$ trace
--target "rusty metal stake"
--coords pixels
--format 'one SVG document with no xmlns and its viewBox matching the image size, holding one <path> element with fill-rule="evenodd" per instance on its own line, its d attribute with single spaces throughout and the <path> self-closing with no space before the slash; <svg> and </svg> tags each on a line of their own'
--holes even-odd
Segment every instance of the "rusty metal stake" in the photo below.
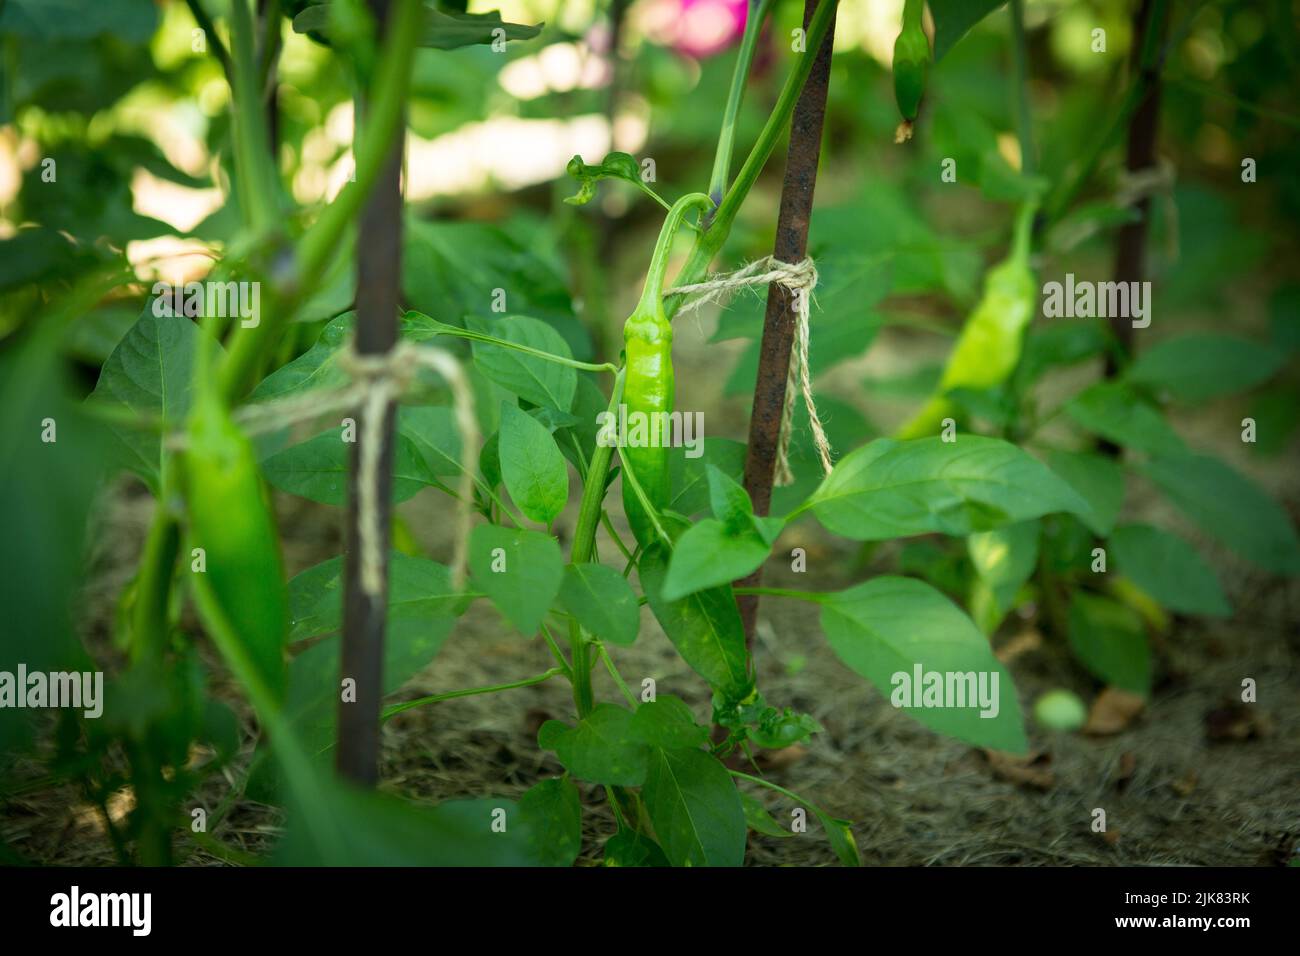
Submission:
<svg viewBox="0 0 1300 956">
<path fill-rule="evenodd" d="M 351 449 L 344 568 L 345 582 L 341 663 L 341 678 L 355 680 L 355 701 L 340 699 L 337 729 L 336 768 L 342 776 L 367 787 L 378 781 L 379 719 L 382 694 L 387 598 L 387 559 L 391 528 L 394 406 L 387 407 L 380 432 L 377 509 L 384 565 L 382 594 L 377 598 L 366 595 L 361 579 L 360 512 L 358 490 L 360 443 L 354 443 Z M 397 312 L 399 303 L 402 226 L 401 176 L 404 145 L 404 124 L 398 131 L 373 192 L 360 217 L 357 250 L 357 307 L 355 349 L 361 355 L 384 355 L 397 342 Z M 387 25 L 388 0 L 370 0 L 379 24 Z"/>
<path fill-rule="evenodd" d="M 769 511 L 795 325 L 790 290 L 774 283 L 769 286 L 756 385 L 751 415 L 744 483 L 757 515 L 767 515 Z M 833 19 L 794 110 L 773 255 L 786 263 L 797 263 L 805 257 L 820 153 L 835 28 Z M 759 599 L 757 595 L 741 595 L 737 601 L 745 629 L 747 646 L 751 653 Z M 818 0 L 805 0 L 803 26 L 807 29 Z M 751 587 L 761 583 L 762 568 L 738 584 Z"/>
</svg>

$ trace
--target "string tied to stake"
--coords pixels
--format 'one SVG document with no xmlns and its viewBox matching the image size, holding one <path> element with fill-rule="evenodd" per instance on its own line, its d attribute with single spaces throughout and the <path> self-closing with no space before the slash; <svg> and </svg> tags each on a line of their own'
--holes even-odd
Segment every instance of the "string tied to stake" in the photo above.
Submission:
<svg viewBox="0 0 1300 956">
<path fill-rule="evenodd" d="M 717 274 L 701 282 L 683 285 L 665 291 L 665 295 L 682 294 L 689 297 L 678 312 L 695 311 L 707 304 L 716 302 L 738 289 L 775 283 L 787 289 L 795 321 L 773 482 L 784 487 L 795 480 L 788 460 L 793 414 L 798 395 L 802 397 L 807 412 L 816 450 L 825 475 L 832 470 L 831 447 L 818 414 L 812 390 L 809 354 L 811 297 L 820 277 L 812 259 L 808 258 L 790 264 L 769 255 L 730 273 Z"/>
</svg>

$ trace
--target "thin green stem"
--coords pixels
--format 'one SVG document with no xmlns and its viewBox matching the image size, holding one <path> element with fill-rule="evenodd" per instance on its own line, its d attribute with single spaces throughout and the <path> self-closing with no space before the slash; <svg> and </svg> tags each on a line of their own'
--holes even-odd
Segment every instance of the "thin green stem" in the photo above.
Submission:
<svg viewBox="0 0 1300 956">
<path fill-rule="evenodd" d="M 480 332 L 464 329 L 446 324 L 415 310 L 407 311 L 407 316 L 416 316 L 427 319 L 435 324 L 437 334 L 451 336 L 484 343 L 525 353 L 553 363 L 587 371 L 618 373 L 619 367 L 611 363 L 587 363 Z"/>
<path fill-rule="evenodd" d="M 671 544 L 671 539 L 660 521 L 658 511 L 650 502 L 635 474 L 633 467 L 620 447 L 620 460 L 623 468 L 622 477 L 625 482 L 629 483 L 640 505 L 647 515 L 660 539 L 666 544 Z"/>
<path fill-rule="evenodd" d="M 234 69 L 229 54 L 215 28 L 215 24 L 202 6 L 201 0 L 185 0 L 188 7 L 197 25 L 204 33 L 206 42 L 219 62 L 228 81 L 233 85 Z"/>
<path fill-rule="evenodd" d="M 566 677 L 572 679 L 572 668 L 564 656 L 557 642 L 544 622 L 541 625 L 541 629 L 544 639 L 562 671 Z"/>
<path fill-rule="evenodd" d="M 391 705 L 383 709 L 380 717 L 381 721 L 386 721 L 400 713 L 416 708 L 453 699 L 487 694 L 540 684 L 565 673 L 560 667 L 554 667 L 540 674 L 528 678 L 506 683 L 466 689 L 428 696 Z"/>
<path fill-rule="evenodd" d="M 1035 175 L 1036 162 L 1032 130 L 1032 117 L 1028 81 L 1027 56 L 1027 44 L 1024 23 L 1024 0 L 1011 0 L 1010 6 L 1013 30 L 1012 49 L 1013 71 L 1013 94 L 1015 99 L 1021 160 L 1021 172 L 1026 178 Z"/>
<path fill-rule="evenodd" d="M 830 592 L 817 592 L 762 586 L 752 587 L 734 587 L 733 590 L 736 595 L 747 595 L 785 597 L 817 603 L 823 602 L 830 596 Z"/>
<path fill-rule="evenodd" d="M 606 489 L 606 480 L 612 458 L 613 445 L 598 443 L 587 469 L 577 526 L 575 530 L 571 558 L 571 563 L 580 564 L 590 562 L 594 550 L 595 532 L 603 510 L 603 501 Z M 616 414 L 618 406 L 622 399 L 626 371 L 620 369 L 617 374 L 607 407 L 607 414 Z"/>
<path fill-rule="evenodd" d="M 706 193 L 688 193 L 676 201 L 666 217 L 656 242 L 642 295 L 634 314 L 647 315 L 657 314 L 665 283 L 670 251 L 685 214 L 693 208 L 710 209 L 714 207 L 713 201 Z"/>
<path fill-rule="evenodd" d="M 635 709 L 637 705 L 637 700 L 617 669 L 604 644 L 597 642 L 595 646 L 608 672 L 630 705 Z"/>
<path fill-rule="evenodd" d="M 719 204 L 726 190 L 734 146 L 737 121 L 761 29 L 772 4 L 772 0 L 749 0 L 747 7 L 747 18 L 736 62 L 734 67 L 727 101 L 725 107 L 708 192 L 715 204 Z"/>
<path fill-rule="evenodd" d="M 678 276 L 675 285 L 696 284 L 707 274 L 710 264 L 725 243 L 737 213 L 788 125 L 795 106 L 832 21 L 839 0 L 822 0 L 815 11 L 805 38 L 805 45 L 783 87 L 776 104 L 736 178 L 727 191 L 705 231 L 698 235 Z M 681 294 L 664 298 L 664 308 L 670 319 L 685 300 Z"/>
<path fill-rule="evenodd" d="M 278 174 L 274 158 L 270 151 L 269 136 L 262 107 L 261 86 L 254 50 L 253 23 L 247 0 L 230 0 L 231 56 L 234 70 L 232 85 L 234 115 L 235 173 L 244 221 L 257 234 L 265 233 L 279 221 L 277 180 Z"/>
<path fill-rule="evenodd" d="M 291 268 L 278 276 L 270 297 L 274 307 L 264 307 L 262 320 L 255 327 L 240 327 L 221 370 L 221 393 L 228 402 L 238 401 L 251 386 L 262 359 L 288 323 L 298 303 L 311 290 L 336 251 L 348 225 L 353 222 L 373 188 L 403 119 L 405 101 L 414 56 L 422 31 L 424 8 L 421 0 L 396 0 L 397 4 L 357 142 L 355 177 L 325 209 L 297 244 Z"/>
</svg>

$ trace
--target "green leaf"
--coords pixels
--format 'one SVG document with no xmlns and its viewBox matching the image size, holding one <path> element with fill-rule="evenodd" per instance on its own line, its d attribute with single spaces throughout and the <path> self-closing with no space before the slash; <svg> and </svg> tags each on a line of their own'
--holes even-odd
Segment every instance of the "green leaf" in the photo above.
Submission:
<svg viewBox="0 0 1300 956">
<path fill-rule="evenodd" d="M 1021 753 L 1027 748 L 1019 702 L 1010 676 L 992 653 L 986 638 L 952 602 L 928 585 L 913 579 L 883 576 L 824 598 L 821 613 L 822 627 L 834 651 L 848 667 L 869 681 L 893 703 L 930 728 L 978 746 Z M 954 684 L 951 698 L 930 700 L 923 696 L 933 673 Z M 981 677 L 988 693 L 987 706 L 981 706 L 979 695 Z M 915 686 L 917 668 L 921 670 L 920 688 Z M 912 706 L 915 699 L 924 706 Z"/>
<path fill-rule="evenodd" d="M 152 0 L 98 0 L 90 4 L 81 0 L 8 0 L 0 5 L 0 34 L 43 40 L 67 41 L 91 38 L 107 34 L 128 42 L 143 43 L 149 40 L 157 26 L 158 10 Z"/>
<path fill-rule="evenodd" d="M 998 439 L 966 435 L 949 444 L 937 436 L 904 442 L 881 438 L 849 454 L 837 464 L 806 504 L 829 531 L 857 540 L 877 540 L 935 532 L 960 536 L 1061 511 L 1088 514 L 1088 504 L 1048 468 L 1016 447 Z"/>
<path fill-rule="evenodd" d="M 953 46 L 964 37 L 966 33 L 989 14 L 1003 5 L 1007 0 L 929 0 L 929 7 L 935 24 L 934 47 L 934 59 L 937 64 Z"/>
<path fill-rule="evenodd" d="M 669 861 L 675 866 L 739 866 L 743 862 L 747 828 L 740 797 L 725 767 L 715 758 L 699 750 L 666 750 L 655 748 L 650 753 L 642 794 L 658 839 Z"/>
<path fill-rule="evenodd" d="M 276 853 L 276 863 L 291 866 L 444 866 L 448 867 L 535 866 L 543 862 L 534 854 L 539 842 L 524 817 L 524 811 L 513 802 L 499 797 L 449 801 L 433 806 L 418 806 L 384 793 L 357 790 L 340 781 L 322 776 L 309 794 L 297 794 L 290 808 L 288 830 Z M 303 804 L 309 801 L 314 813 Z M 310 826 L 320 820 L 321 827 Z"/>
<path fill-rule="evenodd" d="M 984 633 L 991 634 L 1014 605 L 1017 594 L 1033 572 L 1037 564 L 1040 524 L 1035 520 L 971 535 L 967 539 L 968 554 L 978 577 L 977 588 L 972 597 L 972 614 Z"/>
<path fill-rule="evenodd" d="M 1016 374 L 1021 390 L 1040 379 L 1050 368 L 1076 364 L 1101 354 L 1105 348 L 1106 340 L 1102 324 L 1094 320 L 1060 320 L 1044 326 L 1031 329 L 1027 335 L 1021 360 Z"/>
<path fill-rule="evenodd" d="M 668 750 L 698 748 L 708 742 L 708 729 L 697 724 L 690 709 L 680 698 L 670 695 L 663 695 L 654 700 L 641 704 L 634 713 L 629 731 L 632 738 L 652 746 Z"/>
<path fill-rule="evenodd" d="M 399 409 L 398 431 L 409 440 L 424 462 L 430 473 L 436 476 L 446 476 L 459 475 L 461 471 L 461 444 L 453 409 L 443 406 L 404 406 Z"/>
<path fill-rule="evenodd" d="M 607 154 L 598 165 L 589 165 L 584 163 L 580 155 L 575 155 L 566 166 L 567 174 L 578 182 L 579 190 L 575 195 L 564 199 L 566 203 L 573 205 L 584 205 L 596 196 L 598 181 L 605 179 L 617 179 L 630 183 L 643 191 L 649 192 L 649 189 L 642 179 L 640 169 L 634 157 L 627 153 L 614 151 Z"/>
<path fill-rule="evenodd" d="M 491 525 L 480 525 L 473 530 L 470 541 L 469 560 L 472 581 L 522 634 L 531 635 L 536 633 L 552 602 L 559 592 L 564 572 L 564 563 L 558 543 L 552 536 L 524 529 L 513 530 Z"/>
<path fill-rule="evenodd" d="M 850 867 L 860 867 L 862 863 L 850 822 L 833 817 L 816 807 L 810 805 L 822 826 L 829 843 L 842 865 Z"/>
<path fill-rule="evenodd" d="M 769 836 L 781 838 L 793 837 L 795 833 L 783 827 L 773 818 L 764 805 L 752 796 L 742 791 L 740 794 L 742 806 L 747 826 L 756 832 Z"/>
<path fill-rule="evenodd" d="M 1166 394 L 1177 400 L 1194 403 L 1249 389 L 1268 380 L 1280 369 L 1285 360 L 1285 354 L 1273 347 L 1235 336 L 1209 334 L 1183 336 L 1162 342 L 1139 354 L 1126 373 L 1126 380 Z"/>
<path fill-rule="evenodd" d="M 662 587 L 662 598 L 667 601 L 677 601 L 690 594 L 727 584 L 744 578 L 763 564 L 772 548 L 752 527 L 730 532 L 719 519 L 705 519 L 690 527 L 676 542 L 671 555 L 667 576 Z"/>
<path fill-rule="evenodd" d="M 612 867 L 667 867 L 671 865 L 660 846 L 648 837 L 636 831 L 620 826 L 618 832 L 606 842 L 604 849 L 604 865 Z"/>
<path fill-rule="evenodd" d="M 627 580 L 612 567 L 594 563 L 566 566 L 559 596 L 561 607 L 576 618 L 584 628 L 602 640 L 621 645 L 632 645 L 637 638 L 640 624 L 640 611 L 636 596 Z"/>
<path fill-rule="evenodd" d="M 342 557 L 335 557 L 298 574 L 288 585 L 291 643 L 319 637 L 323 638 L 296 655 L 289 664 L 287 714 L 313 753 L 332 746 L 338 706 L 337 690 L 342 616 Z M 393 693 L 433 660 L 470 601 L 451 587 L 450 570 L 440 563 L 395 552 L 389 553 L 389 592 L 386 618 L 383 693 Z"/>
<path fill-rule="evenodd" d="M 577 386 L 577 376 L 574 368 L 502 346 L 477 341 L 473 343 L 474 365 L 487 377 L 510 392 L 535 405 L 552 407 L 566 412 L 571 409 Z M 569 346 L 553 328 L 538 319 L 515 315 L 488 324 L 479 320 L 470 323 L 471 328 L 511 342 L 567 358 L 571 357 Z"/>
<path fill-rule="evenodd" d="M 1145 524 L 1119 526 L 1110 537 L 1107 545 L 1113 554 L 1115 567 L 1142 590 L 1168 608 L 1178 612 L 1211 616 L 1228 616 L 1232 610 L 1223 593 L 1216 575 L 1189 543 L 1177 536 Z"/>
<path fill-rule="evenodd" d="M 198 340 L 202 333 L 197 325 L 188 317 L 156 316 L 150 303 L 114 349 L 104 365 L 89 401 L 121 406 L 135 412 L 159 417 L 170 426 L 179 426 L 189 412 L 193 396 L 193 361 Z M 156 493 L 160 480 L 161 442 L 158 431 L 114 426 L 109 429 L 117 440 L 121 465 L 141 477 Z"/>
<path fill-rule="evenodd" d="M 543 25 L 528 25 L 504 22 L 499 12 L 467 13 L 440 10 L 431 3 L 427 3 L 425 26 L 421 35 L 420 46 L 443 50 L 452 50 L 467 46 L 492 44 L 496 40 L 528 40 L 540 34 Z M 292 21 L 293 30 L 298 34 L 317 33 L 329 37 L 331 28 L 331 16 L 328 3 L 322 2 L 304 8 Z"/>
<path fill-rule="evenodd" d="M 1089 671 L 1102 680 L 1121 689 L 1145 696 L 1150 692 L 1151 664 L 1146 635 L 1139 615 L 1131 608 L 1109 598 L 1076 590 L 1071 599 L 1068 620 L 1068 639 L 1077 656 Z"/>
<path fill-rule="evenodd" d="M 729 700 L 738 701 L 745 699 L 753 690 L 753 682 L 748 673 L 748 664 L 743 627 L 731 587 L 725 586 L 698 592 L 677 601 L 666 600 L 662 593 L 668 570 L 668 556 L 661 545 L 653 545 L 642 557 L 639 563 L 640 578 L 643 590 L 658 621 L 682 658 L 716 690 Z"/>
<path fill-rule="evenodd" d="M 1052 470 L 1062 477 L 1091 507 L 1091 513 L 1081 516 L 1084 523 L 1095 533 L 1104 537 L 1112 531 L 1124 501 L 1125 483 L 1123 467 L 1112 458 L 1093 453 L 1052 450 L 1047 452 L 1047 461 Z"/>
<path fill-rule="evenodd" d="M 567 464 L 553 437 L 546 427 L 511 403 L 503 401 L 499 445 L 499 454 L 503 479 L 512 499 L 526 517 L 549 526 L 563 510 L 568 498 L 568 475 Z"/>
<path fill-rule="evenodd" d="M 1240 554 L 1266 570 L 1286 574 L 1300 573 L 1300 541 L 1286 511 L 1256 484 L 1216 458 L 1200 455 L 1156 456 L 1137 469 L 1160 487 L 1174 504 L 1203 529 Z"/>
<path fill-rule="evenodd" d="M 527 827 L 531 841 L 531 853 L 543 866 L 564 867 L 572 866 L 581 849 L 581 827 L 582 809 L 577 787 L 566 777 L 541 781 L 524 793 L 519 802 L 520 815 Z"/>
<path fill-rule="evenodd" d="M 273 454 L 262 462 L 262 471 L 267 481 L 276 488 L 322 504 L 338 506 L 346 505 L 352 443 L 343 440 L 343 426 L 339 426 L 305 441 Z M 400 431 L 395 434 L 392 500 L 397 503 L 410 499 L 422 489 L 438 481 L 412 440 Z M 360 437 L 358 425 L 353 437 Z"/>
<path fill-rule="evenodd" d="M 733 479 L 740 479 L 743 474 L 746 451 L 745 443 L 723 438 L 705 438 L 701 456 L 692 458 L 687 456 L 689 449 L 678 447 L 669 448 L 669 459 L 672 493 L 667 509 L 691 517 L 710 505 L 707 468 L 711 465 Z"/>
<path fill-rule="evenodd" d="M 1072 399 L 1065 407 L 1066 412 L 1081 427 L 1117 444 L 1152 454 L 1177 453 L 1184 450 L 1183 442 L 1169 426 L 1159 411 L 1130 388 L 1120 383 L 1102 382 L 1091 387 Z"/>
<path fill-rule="evenodd" d="M 645 780 L 648 748 L 631 734 L 632 712 L 614 704 L 600 703 L 573 728 L 555 720 L 547 720 L 539 730 L 538 743 L 542 749 L 552 751 L 563 766 L 577 778 L 593 783 L 617 786 L 639 786 Z"/>
</svg>

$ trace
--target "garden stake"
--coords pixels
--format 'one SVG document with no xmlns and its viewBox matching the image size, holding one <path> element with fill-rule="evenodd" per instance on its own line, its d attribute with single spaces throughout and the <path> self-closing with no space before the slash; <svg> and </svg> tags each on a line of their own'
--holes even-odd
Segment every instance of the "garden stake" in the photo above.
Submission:
<svg viewBox="0 0 1300 956">
<path fill-rule="evenodd" d="M 768 292 L 755 393 L 752 408 L 743 484 L 749 495 L 756 515 L 768 516 L 786 406 L 795 324 L 790 291 L 775 283 Z M 774 258 L 794 264 L 805 258 L 821 142 L 834 36 L 834 13 L 793 113 L 787 162 L 780 203 Z M 747 648 L 751 654 L 758 606 L 758 595 L 744 595 L 736 598 L 745 630 Z M 804 27 L 809 25 L 817 5 L 816 0 L 805 0 Z M 739 584 L 751 587 L 761 584 L 761 568 Z"/>
<path fill-rule="evenodd" d="M 1129 122 L 1125 167 L 1130 177 L 1150 171 L 1157 166 L 1156 148 L 1161 90 L 1159 58 L 1147 54 L 1147 46 L 1162 43 L 1167 25 L 1168 3 L 1161 0 L 1143 0 L 1134 15 L 1133 63 L 1139 74 L 1137 80 L 1143 90 L 1143 95 Z M 1141 283 L 1145 274 L 1146 245 L 1151 213 L 1151 197 L 1149 191 L 1138 199 L 1136 206 L 1139 215 L 1135 220 L 1122 225 L 1118 234 L 1116 249 L 1115 280 L 1121 283 Z M 1111 316 L 1109 321 L 1119 347 L 1119 354 L 1109 350 L 1106 355 L 1106 375 L 1113 378 L 1122 363 L 1131 359 L 1134 345 L 1132 323 L 1121 316 Z"/>
<path fill-rule="evenodd" d="M 341 658 L 341 678 L 355 680 L 355 697 L 340 696 L 336 764 L 339 774 L 368 786 L 378 779 L 379 712 L 383 690 L 384 641 L 387 607 L 387 554 L 390 531 L 394 407 L 390 401 L 382 402 L 382 425 L 374 429 L 375 399 L 369 395 L 362 416 L 370 420 L 351 451 L 346 534 L 344 611 Z M 383 355 L 396 344 L 402 232 L 401 178 L 405 125 L 400 123 L 378 181 L 359 219 L 357 296 L 356 351 L 361 356 Z M 374 508 L 373 519 L 380 530 L 378 594 L 375 581 L 363 581 L 362 569 L 367 563 L 361 528 L 362 514 Z M 375 455 L 377 494 L 358 483 L 362 462 L 366 455 Z M 388 24 L 388 0 L 370 0 L 378 24 Z"/>
</svg>

